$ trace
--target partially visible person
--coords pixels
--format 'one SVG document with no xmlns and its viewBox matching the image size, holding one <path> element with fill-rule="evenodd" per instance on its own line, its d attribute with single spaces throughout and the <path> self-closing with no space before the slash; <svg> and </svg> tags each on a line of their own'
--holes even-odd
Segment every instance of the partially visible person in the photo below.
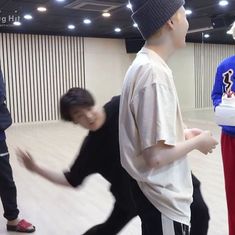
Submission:
<svg viewBox="0 0 235 235">
<path fill-rule="evenodd" d="M 35 231 L 35 227 L 30 223 L 23 219 L 19 219 L 18 214 L 19 216 L 19 211 L 17 205 L 17 196 L 16 187 L 13 179 L 12 170 L 9 160 L 9 154 L 6 142 L 6 137 L 5 130 L 12 124 L 11 116 L 8 110 L 5 102 L 6 100 L 6 96 L 5 85 L 2 72 L 0 67 L 0 195 L 3 207 L 4 212 L 4 216 L 7 220 L 7 224 L 6 227 L 8 231 L 23 232 L 30 233 Z"/>
<path fill-rule="evenodd" d="M 225 187 L 227 202 L 228 213 L 229 231 L 229 235 L 235 235 L 235 186 L 234 182 L 235 174 L 235 156 L 234 152 L 235 146 L 235 126 L 227 126 L 222 126 L 221 141 L 221 148 L 223 163 L 224 171 Z M 235 96 L 235 55 L 232 56 L 225 59 L 218 65 L 211 97 L 215 108 L 221 103 L 223 95 L 228 96 Z M 235 40 L 235 22 L 231 30 L 233 33 L 233 37 Z"/>
<path fill-rule="evenodd" d="M 118 123 L 120 96 L 113 97 L 103 108 L 96 105 L 93 97 L 89 91 L 79 88 L 72 88 L 62 96 L 60 103 L 60 110 L 62 119 L 66 121 L 72 122 L 83 127 L 89 131 L 88 135 L 83 142 L 80 152 L 71 167 L 70 171 L 63 173 L 55 172 L 38 165 L 32 158 L 30 154 L 26 152 L 19 151 L 18 156 L 23 162 L 26 168 L 31 171 L 40 175 L 46 179 L 56 184 L 72 187 L 79 187 L 87 176 L 94 173 L 98 173 L 111 183 L 111 191 L 115 199 L 113 210 L 107 220 L 103 223 L 90 228 L 84 235 L 116 235 L 131 219 L 137 215 L 132 199 L 129 182 L 131 178 L 121 166 L 118 137 Z M 192 214 L 190 235 L 206 235 L 208 230 L 209 212 L 201 194 L 199 181 L 193 174 L 194 200 L 191 207 Z M 188 140 L 201 130 L 194 129 L 186 129 L 185 136 Z"/>
<path fill-rule="evenodd" d="M 118 137 L 118 129 L 119 97 L 114 97 L 106 104 L 102 107 L 97 106 L 93 97 L 87 90 L 80 88 L 72 88 L 60 98 L 60 111 L 62 119 L 81 126 L 89 131 L 82 144 L 80 151 L 71 166 L 69 171 L 64 172 L 56 172 L 38 165 L 32 158 L 30 154 L 19 150 L 17 154 L 23 161 L 26 168 L 31 171 L 38 174 L 53 183 L 70 187 L 79 187 L 89 175 L 98 173 L 111 184 L 110 191 L 114 197 L 115 201 L 111 212 L 108 218 L 103 223 L 95 225 L 86 231 L 83 235 L 116 235 L 126 226 L 129 221 L 137 215 L 132 199 L 129 182 L 131 179 L 127 173 L 122 167 L 120 161 L 120 157 Z"/>
<path fill-rule="evenodd" d="M 132 17 L 146 42 L 127 71 L 123 85 L 120 104 L 119 129 L 119 137 L 121 160 L 122 165 L 127 171 L 138 183 L 132 185 L 133 198 L 137 207 L 137 211 L 142 221 L 142 235 L 188 235 L 190 224 L 190 206 L 192 202 L 193 189 L 191 171 L 187 161 L 187 154 L 195 149 L 204 154 L 211 153 L 217 143 L 209 131 L 198 131 L 189 139 L 185 140 L 183 123 L 176 90 L 174 83 L 172 72 L 167 63 L 169 59 L 176 50 L 185 46 L 185 39 L 188 27 L 184 6 L 184 0 L 129 0 L 133 12 Z"/>
</svg>

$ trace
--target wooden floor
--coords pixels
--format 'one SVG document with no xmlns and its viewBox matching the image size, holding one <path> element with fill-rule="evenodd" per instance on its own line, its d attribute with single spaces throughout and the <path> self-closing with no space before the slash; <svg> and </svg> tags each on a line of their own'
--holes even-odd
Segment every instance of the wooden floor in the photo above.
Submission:
<svg viewBox="0 0 235 235">
<path fill-rule="evenodd" d="M 77 235 L 81 234 L 94 224 L 102 222 L 108 215 L 112 207 L 113 198 L 107 189 L 109 185 L 100 176 L 96 175 L 89 177 L 82 187 L 75 190 L 56 186 L 35 175 L 31 174 L 19 165 L 15 156 L 15 147 L 25 148 L 31 151 L 36 161 L 48 167 L 57 171 L 62 171 L 68 168 L 71 163 L 86 132 L 78 127 L 69 124 L 61 123 L 48 123 L 41 124 L 13 125 L 7 132 L 7 136 L 8 144 L 11 155 L 11 161 L 14 172 L 14 176 L 18 191 L 18 200 L 19 208 L 21 212 L 20 216 L 29 220 L 38 228 L 34 235 Z M 222 166 L 220 150 L 220 145 L 211 155 L 206 157 L 195 151 L 189 155 L 190 163 L 194 173 L 202 181 L 202 189 L 204 197 L 209 207 L 211 217 L 209 235 L 227 235 L 227 216 Z M 219 141 L 220 129 L 210 120 L 206 120 L 203 116 L 203 120 L 197 119 L 191 117 L 185 121 L 189 127 L 197 127 L 211 130 Z M 140 235 L 140 222 L 139 218 L 134 218 L 119 235 Z M 0 235 L 10 234 L 5 231 L 5 221 L 3 217 L 0 217 Z M 2 207 L 0 207 L 0 213 L 2 213 Z"/>
</svg>

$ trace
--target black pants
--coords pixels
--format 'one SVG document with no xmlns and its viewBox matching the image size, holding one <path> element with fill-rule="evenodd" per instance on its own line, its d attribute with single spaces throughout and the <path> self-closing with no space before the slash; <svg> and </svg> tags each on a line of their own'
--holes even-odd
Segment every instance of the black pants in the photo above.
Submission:
<svg viewBox="0 0 235 235">
<path fill-rule="evenodd" d="M 109 217 L 104 223 L 97 225 L 93 227 L 83 234 L 84 235 L 114 235 L 118 234 L 127 223 L 133 218 L 137 215 L 135 210 L 132 209 L 128 210 L 127 210 L 121 206 L 120 206 L 118 202 L 117 201 L 114 205 L 113 211 L 112 211 L 110 216 Z"/>
<path fill-rule="evenodd" d="M 13 180 L 12 170 L 9 162 L 9 158 L 8 149 L 5 140 L 1 141 L 0 142 L 0 195 L 3 206 L 4 212 L 4 217 L 8 220 L 13 220 L 17 218 L 18 217 L 19 211 L 17 207 L 16 196 L 17 193 L 15 184 Z"/>
<path fill-rule="evenodd" d="M 210 220 L 208 208 L 202 196 L 200 189 L 200 181 L 192 174 L 193 188 L 193 202 L 191 206 L 191 226 L 190 235 L 207 235 L 208 230 L 209 218 Z M 136 216 L 137 212 L 130 210 L 129 211 L 125 210 L 116 202 L 110 216 L 104 223 L 97 225 L 93 227 L 82 235 L 114 235 L 118 234 L 130 220 Z M 147 201 L 147 205 L 141 204 L 145 207 L 148 206 L 152 208 L 152 204 Z M 145 197 L 142 193 L 138 187 L 137 190 L 140 197 L 144 196 Z M 176 229 L 182 229 L 180 225 L 176 223 Z M 154 226 L 155 235 L 156 233 L 156 226 Z M 151 224 L 156 225 L 155 220 Z M 134 180 L 135 187 L 138 186 Z"/>
<path fill-rule="evenodd" d="M 208 207 L 203 199 L 200 189 L 200 182 L 192 173 L 193 189 L 193 202 L 191 205 L 191 224 L 190 235 L 207 235 L 208 231 L 209 219 L 210 219 Z M 142 235 L 146 234 L 150 234 L 155 235 L 161 234 L 161 229 L 160 227 L 156 228 L 156 222 L 154 221 L 150 221 L 151 217 L 157 219 L 159 215 L 159 214 L 155 209 L 151 212 L 154 213 L 148 217 L 149 214 L 145 216 L 145 210 L 150 211 L 153 209 L 153 205 L 149 202 L 145 196 L 139 188 L 137 183 L 134 180 L 132 183 L 133 194 L 134 192 L 136 194 L 134 200 L 137 204 L 137 207 L 139 207 L 139 212 L 138 210 L 139 215 L 143 214 L 142 215 L 141 221 L 143 219 L 145 222 L 147 219 L 147 224 L 148 228 L 144 227 L 142 227 L 142 231 L 143 231 Z M 177 224 L 174 226 L 178 226 Z M 155 215 L 153 214 L 156 213 Z M 176 233 L 177 235 L 177 230 Z"/>
<path fill-rule="evenodd" d="M 171 220 L 165 216 L 155 207 L 153 205 L 146 197 L 141 190 L 138 185 L 136 181 L 132 180 L 131 186 L 133 194 L 133 199 L 135 203 L 137 210 L 137 212 L 141 220 L 141 223 L 142 235 L 189 235 L 189 226 Z"/>
<path fill-rule="evenodd" d="M 204 200 L 203 199 L 200 189 L 200 182 L 192 173 L 193 191 L 193 202 L 191 205 L 191 228 L 190 235 L 207 235 L 208 231 L 210 217 L 208 208 Z"/>
</svg>

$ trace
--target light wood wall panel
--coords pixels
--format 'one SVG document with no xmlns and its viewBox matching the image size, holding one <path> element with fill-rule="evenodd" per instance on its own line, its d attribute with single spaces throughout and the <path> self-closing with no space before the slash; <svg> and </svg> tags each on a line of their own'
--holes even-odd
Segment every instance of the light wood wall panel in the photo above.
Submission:
<svg viewBox="0 0 235 235">
<path fill-rule="evenodd" d="M 85 73 L 84 38 L 63 36 L 33 35 L 0 33 L 0 60 L 2 69 L 6 83 L 7 100 L 7 104 L 11 112 L 14 123 L 36 122 L 58 120 L 59 116 L 58 103 L 60 96 L 70 88 L 76 86 L 85 87 Z"/>
</svg>

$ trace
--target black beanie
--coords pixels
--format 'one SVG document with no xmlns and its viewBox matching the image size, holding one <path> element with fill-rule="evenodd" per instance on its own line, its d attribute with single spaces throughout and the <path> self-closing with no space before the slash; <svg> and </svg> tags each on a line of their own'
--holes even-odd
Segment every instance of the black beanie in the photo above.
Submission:
<svg viewBox="0 0 235 235">
<path fill-rule="evenodd" d="M 177 11 L 180 7 L 184 5 L 185 1 L 183 0 L 129 0 L 129 2 L 132 6 L 132 18 L 134 22 L 138 24 L 138 28 L 144 39 L 148 39 L 151 36 L 163 26 Z"/>
</svg>

